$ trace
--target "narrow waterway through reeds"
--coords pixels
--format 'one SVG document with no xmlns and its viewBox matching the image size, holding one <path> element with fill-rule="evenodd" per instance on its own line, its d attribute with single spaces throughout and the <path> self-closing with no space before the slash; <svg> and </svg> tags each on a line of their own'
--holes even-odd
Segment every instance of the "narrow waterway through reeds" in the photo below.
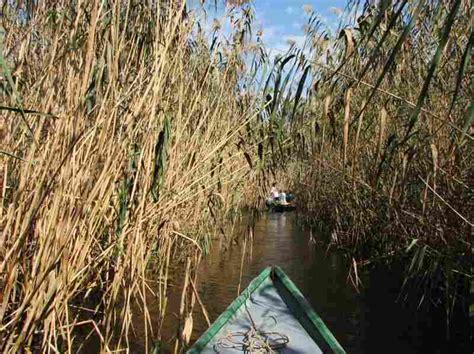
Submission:
<svg viewBox="0 0 474 354">
<path fill-rule="evenodd" d="M 348 279 L 349 261 L 337 250 L 328 248 L 323 236 L 302 226 L 296 213 L 264 213 L 254 224 L 252 236 L 244 245 L 244 236 L 248 231 L 248 222 L 244 220 L 234 228 L 234 234 L 241 234 L 237 242 L 218 240 L 214 242 L 209 255 L 201 262 L 197 286 L 200 298 L 212 323 L 237 296 L 239 285 L 242 291 L 266 266 L 279 265 L 296 284 L 348 353 L 469 353 L 469 320 L 461 314 L 455 313 L 451 325 L 450 338 L 446 338 L 446 325 L 443 305 L 418 307 L 411 301 L 405 302 L 398 299 L 403 277 L 401 267 L 381 265 L 361 271 L 362 287 L 357 291 Z M 168 313 L 161 330 L 162 338 L 161 353 L 172 353 L 178 328 L 178 314 L 182 288 L 178 279 L 180 275 L 175 273 L 168 299 Z M 192 343 L 207 329 L 208 325 L 200 305 L 194 307 Z M 141 339 L 137 338 L 135 349 L 139 353 Z"/>
</svg>

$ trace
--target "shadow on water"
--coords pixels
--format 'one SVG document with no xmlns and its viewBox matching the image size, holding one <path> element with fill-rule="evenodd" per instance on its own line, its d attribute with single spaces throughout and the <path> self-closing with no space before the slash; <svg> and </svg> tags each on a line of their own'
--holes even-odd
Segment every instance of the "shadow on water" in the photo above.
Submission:
<svg viewBox="0 0 474 354">
<path fill-rule="evenodd" d="M 378 266 L 362 274 L 363 287 L 359 294 L 347 280 L 349 266 L 346 259 L 337 251 L 332 250 L 326 254 L 326 246 L 321 242 L 311 243 L 309 230 L 305 230 L 297 224 L 295 213 L 267 213 L 255 223 L 253 246 L 247 250 L 242 276 L 241 290 L 268 265 L 278 265 L 283 269 L 298 287 L 348 353 L 471 353 L 469 339 L 469 318 L 460 313 L 452 324 L 451 339 L 447 340 L 443 306 L 421 310 L 417 310 L 415 305 L 397 302 L 403 274 L 401 270 L 386 266 Z M 199 294 L 213 322 L 237 296 L 243 248 L 239 246 L 226 248 L 216 240 L 210 253 L 201 264 L 199 271 Z M 199 307 L 195 306 L 193 340 L 194 342 L 208 327 Z M 176 317 L 169 315 L 162 329 L 163 338 L 170 338 L 176 334 Z M 178 312 L 180 292 L 170 296 L 169 310 Z M 169 344 L 165 344 L 165 354 L 170 349 Z"/>
</svg>

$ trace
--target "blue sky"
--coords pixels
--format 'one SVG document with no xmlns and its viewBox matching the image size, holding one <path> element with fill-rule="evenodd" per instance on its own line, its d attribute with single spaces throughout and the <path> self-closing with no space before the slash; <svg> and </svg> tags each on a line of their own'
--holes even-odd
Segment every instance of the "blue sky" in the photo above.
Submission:
<svg viewBox="0 0 474 354">
<path fill-rule="evenodd" d="M 329 30 L 336 31 L 340 18 L 338 14 L 343 11 L 347 3 L 347 0 L 253 0 L 252 2 L 256 17 L 254 28 L 263 30 L 263 41 L 268 49 L 274 49 L 273 55 L 288 48 L 288 42 L 292 41 L 302 45 L 304 41 L 304 34 L 303 27 L 307 22 L 308 16 L 305 12 L 304 7 L 309 5 L 318 16 L 321 21 L 327 26 Z M 217 11 L 213 5 L 215 0 L 207 0 L 208 18 L 207 16 L 208 28 L 212 26 L 213 19 L 216 18 L 222 21 L 225 11 L 224 1 L 218 1 Z"/>
<path fill-rule="evenodd" d="M 302 44 L 304 40 L 303 26 L 306 24 L 308 17 L 304 10 L 305 5 L 310 5 L 318 15 L 321 21 L 327 25 L 329 29 L 336 30 L 339 21 L 338 12 L 344 10 L 347 1 L 343 0 L 319 0 L 315 1 L 301 0 L 256 0 L 254 3 L 256 14 L 256 21 L 257 25 L 262 27 L 263 33 L 263 39 L 268 48 L 273 48 L 278 51 L 285 50 L 288 46 L 288 41 L 293 41 L 298 44 Z"/>
<path fill-rule="evenodd" d="M 309 16 L 305 9 L 308 5 L 326 27 L 326 31 L 331 32 L 333 35 L 337 29 L 348 0 L 254 0 L 251 1 L 255 14 L 255 20 L 253 24 L 254 34 L 260 30 L 263 32 L 262 38 L 270 58 L 287 52 L 290 42 L 294 42 L 300 48 L 302 48 L 305 40 L 304 27 L 308 22 Z M 225 36 L 230 32 L 230 25 L 228 19 L 228 13 L 226 13 L 225 1 L 217 1 L 217 6 L 216 8 L 214 0 L 205 0 L 205 8 L 207 13 L 202 24 L 204 25 L 206 33 L 210 33 L 215 24 L 213 20 L 217 20 L 222 28 L 221 34 Z M 191 0 L 199 3 L 202 0 Z M 201 7 L 196 2 L 194 6 Z M 311 80 L 307 79 L 308 85 Z"/>
</svg>

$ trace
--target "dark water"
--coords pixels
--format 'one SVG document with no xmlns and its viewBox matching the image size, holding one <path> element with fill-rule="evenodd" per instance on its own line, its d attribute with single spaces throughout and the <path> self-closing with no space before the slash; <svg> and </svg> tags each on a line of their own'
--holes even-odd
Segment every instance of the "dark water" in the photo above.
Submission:
<svg viewBox="0 0 474 354">
<path fill-rule="evenodd" d="M 335 251 L 326 252 L 326 246 L 313 234 L 317 242 L 311 244 L 309 231 L 297 225 L 295 213 L 278 214 L 268 213 L 256 222 L 251 250 L 247 247 L 242 275 L 242 288 L 246 287 L 250 281 L 269 265 L 279 265 L 300 289 L 348 353 L 472 353 L 469 338 L 469 318 L 461 313 L 451 327 L 450 339 L 446 339 L 446 327 L 444 317 L 444 308 L 431 306 L 417 311 L 416 305 L 397 301 L 403 274 L 388 267 L 378 267 L 362 274 L 363 286 L 359 294 L 347 280 L 348 267 L 347 260 Z M 224 251 L 220 244 L 215 243 L 209 256 L 203 261 L 199 270 L 199 294 L 213 322 L 237 296 L 243 249 L 242 245 L 231 247 Z M 193 340 L 195 340 L 208 328 L 198 305 L 195 306 Z M 164 335 L 176 333 L 172 324 L 167 324 L 163 329 Z"/>
<path fill-rule="evenodd" d="M 241 291 L 267 266 L 278 265 L 287 273 L 323 320 L 347 353 L 473 353 L 468 306 L 458 303 L 451 318 L 449 339 L 447 333 L 445 309 L 443 305 L 434 306 L 429 299 L 425 299 L 423 307 L 417 308 L 419 297 L 411 295 L 407 301 L 398 301 L 399 293 L 403 279 L 402 267 L 379 265 L 370 269 L 359 269 L 363 285 L 358 293 L 347 279 L 349 267 L 348 261 L 336 250 L 328 250 L 320 235 L 313 232 L 314 242 L 310 242 L 310 231 L 299 226 L 296 213 L 266 213 L 255 223 L 253 241 L 243 252 L 242 238 L 239 244 L 229 247 L 228 243 L 215 241 L 209 254 L 201 263 L 198 276 L 198 291 L 212 323 L 237 296 L 242 259 L 244 255 L 241 284 Z M 177 332 L 177 321 L 181 297 L 183 264 L 174 269 L 168 300 L 168 311 L 160 329 L 161 337 L 161 354 L 172 353 Z M 131 353 L 146 353 L 144 319 L 139 305 L 134 311 L 133 335 L 129 343 Z M 194 323 L 191 343 L 195 341 L 208 327 L 199 305 L 195 304 L 193 316 Z M 147 304 L 155 334 L 160 322 L 159 306 L 153 296 Z M 82 346 L 81 353 L 99 353 L 99 338 L 92 336 Z M 245 235 L 248 225 L 244 220 L 235 231 L 234 235 Z M 157 339 L 148 336 L 148 346 Z"/>
</svg>

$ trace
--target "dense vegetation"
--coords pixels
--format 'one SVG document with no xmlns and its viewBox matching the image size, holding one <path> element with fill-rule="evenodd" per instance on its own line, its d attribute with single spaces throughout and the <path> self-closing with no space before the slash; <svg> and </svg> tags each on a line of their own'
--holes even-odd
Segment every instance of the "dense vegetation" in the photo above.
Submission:
<svg viewBox="0 0 474 354">
<path fill-rule="evenodd" d="M 187 342 L 193 318 L 189 315 L 196 303 L 195 268 L 214 234 L 224 235 L 224 223 L 242 206 L 259 206 L 270 182 L 284 179 L 293 188 L 308 219 L 323 221 L 333 229 L 333 243 L 350 250 L 355 259 L 376 259 L 407 251 L 412 255 L 409 271 L 419 277 L 442 273 L 444 278 L 471 275 L 473 181 L 472 30 L 469 15 L 473 8 L 469 1 L 380 1 L 377 6 L 351 1 L 336 35 L 324 27 L 308 6 L 307 41 L 302 49 L 292 44 L 287 52 L 270 59 L 252 25 L 252 8 L 241 1 L 231 2 L 227 10 L 234 29 L 225 36 L 218 22 L 206 33 L 204 9 L 194 7 L 192 12 L 184 1 L 92 1 L 24 2 L 3 4 L 1 61 L 2 71 L 2 140 L 0 268 L 1 307 L 0 350 L 62 351 L 81 346 L 84 334 L 93 333 L 104 351 L 127 347 L 134 319 L 144 318 L 144 346 L 150 349 L 159 338 L 159 328 L 151 328 L 149 296 L 159 299 L 159 314 L 166 312 L 170 260 L 180 260 L 186 275 L 180 311 L 182 341 Z M 149 283 L 157 280 L 159 293 L 152 293 Z M 156 278 L 148 278 L 151 264 Z M 131 311 L 136 304 L 141 314 Z"/>
<path fill-rule="evenodd" d="M 295 185 L 309 214 L 332 225 L 334 242 L 352 248 L 361 258 L 376 258 L 403 252 L 408 248 L 414 252 L 410 270 L 436 273 L 438 266 L 444 267 L 448 264 L 462 272 L 471 273 L 469 258 L 472 246 L 473 174 L 473 145 L 472 126 L 474 115 L 473 105 L 471 49 L 474 35 L 469 21 L 470 5 L 463 1 L 415 3 L 401 2 L 382 2 L 378 8 L 366 6 L 353 23 L 346 26 L 332 42 L 320 37 L 311 43 L 309 64 L 314 76 L 314 85 L 302 110 L 303 123 L 298 125 L 299 131 L 294 138 L 297 155 L 292 170 Z M 423 260 L 427 254 L 442 262 L 425 267 Z M 309 37 L 314 36 L 316 24 L 308 29 Z"/>
<path fill-rule="evenodd" d="M 237 35 L 227 43 L 218 37 L 211 45 L 198 28 L 197 19 L 187 12 L 185 3 L 128 1 L 31 2 L 4 4 L 2 22 L 2 189 L 0 256 L 1 319 L 0 344 L 2 352 L 16 352 L 20 349 L 58 351 L 80 347 L 83 338 L 76 338 L 77 329 L 100 337 L 103 350 L 126 347 L 132 321 L 137 316 L 145 321 L 145 345 L 150 348 L 158 337 L 158 328 L 151 328 L 146 299 L 151 294 L 146 269 L 151 263 L 159 283 L 160 313 L 165 312 L 169 261 L 177 258 L 193 262 L 187 268 L 193 273 L 195 262 L 206 249 L 210 235 L 218 233 L 231 210 L 239 206 L 244 194 L 243 184 L 254 178 L 242 146 L 253 142 L 242 138 L 249 124 L 255 125 L 259 114 L 251 96 L 238 95 L 237 87 L 245 83 L 243 56 L 247 39 L 246 13 L 234 11 L 234 22 Z M 137 302 L 146 315 L 132 314 L 131 305 Z"/>
<path fill-rule="evenodd" d="M 407 263 L 407 285 L 419 287 L 421 299 L 429 297 L 429 293 L 444 294 L 448 314 L 456 298 L 467 303 L 469 284 L 472 278 L 473 200 L 474 177 L 473 122 L 474 117 L 471 51 L 474 37 L 470 16 L 472 4 L 465 1 L 379 2 L 378 6 L 351 1 L 336 36 L 323 26 L 315 13 L 308 9 L 307 39 L 303 48 L 291 48 L 278 62 L 277 67 L 297 65 L 296 74 L 292 67 L 287 71 L 296 84 L 292 91 L 279 83 L 289 80 L 275 78 L 274 92 L 277 102 L 273 119 L 287 121 L 290 142 L 286 149 L 287 173 L 282 175 L 281 180 L 291 180 L 303 211 L 312 223 L 322 223 L 331 229 L 332 243 L 347 250 L 353 260 L 352 276 L 355 285 L 358 267 L 395 256 L 410 257 Z M 301 86 L 308 88 L 303 100 L 300 95 Z"/>
<path fill-rule="evenodd" d="M 473 146 L 473 122 L 474 118 L 471 51 L 474 37 L 469 15 L 473 5 L 465 1 L 379 2 L 377 6 L 370 2 L 350 1 L 336 34 L 318 20 L 318 15 L 308 7 L 307 38 L 303 48 L 291 47 L 288 52 L 277 58 L 268 90 L 273 96 L 271 120 L 275 126 L 285 125 L 279 158 L 287 163 L 279 179 L 290 183 L 298 197 L 301 209 L 310 223 L 330 228 L 332 244 L 346 250 L 352 264 L 351 279 L 357 287 L 361 266 L 396 258 L 406 259 L 406 287 L 418 287 L 420 303 L 425 299 L 443 297 L 448 316 L 455 302 L 459 299 L 467 309 L 472 271 L 474 151 Z"/>
</svg>

